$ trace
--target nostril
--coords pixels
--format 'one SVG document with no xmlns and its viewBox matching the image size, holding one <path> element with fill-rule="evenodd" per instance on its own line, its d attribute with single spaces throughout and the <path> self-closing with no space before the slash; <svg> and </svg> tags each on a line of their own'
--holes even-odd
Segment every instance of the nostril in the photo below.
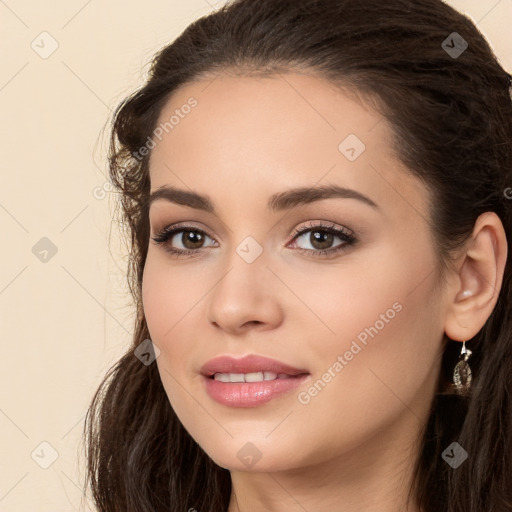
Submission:
<svg viewBox="0 0 512 512">
<path fill-rule="evenodd" d="M 262 324 L 264 322 L 258 321 L 249 321 L 245 323 L 244 322 L 243 327 L 247 326 L 256 325 Z"/>
</svg>

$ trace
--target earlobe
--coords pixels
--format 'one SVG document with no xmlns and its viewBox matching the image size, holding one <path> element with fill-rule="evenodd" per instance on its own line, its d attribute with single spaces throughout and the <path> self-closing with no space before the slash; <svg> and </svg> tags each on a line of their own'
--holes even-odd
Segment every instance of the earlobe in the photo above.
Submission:
<svg viewBox="0 0 512 512">
<path fill-rule="evenodd" d="M 474 337 L 481 329 L 491 314 L 496 304 L 502 283 L 507 254 L 507 242 L 505 233 L 500 218 L 493 212 L 487 212 L 480 215 L 475 223 L 471 238 L 467 241 L 465 249 L 459 258 L 457 275 L 453 286 L 448 292 L 454 297 L 450 300 L 445 320 L 445 333 L 450 339 L 462 341 Z"/>
</svg>

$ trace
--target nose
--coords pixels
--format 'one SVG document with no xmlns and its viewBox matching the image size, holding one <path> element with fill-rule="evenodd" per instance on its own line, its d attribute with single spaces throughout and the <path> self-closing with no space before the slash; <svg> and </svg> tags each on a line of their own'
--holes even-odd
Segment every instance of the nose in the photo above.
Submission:
<svg viewBox="0 0 512 512">
<path fill-rule="evenodd" d="M 269 268 L 263 254 L 255 261 L 248 263 L 242 259 L 235 253 L 230 260 L 228 269 L 207 296 L 208 303 L 207 310 L 208 321 L 217 328 L 231 334 L 242 334 L 250 329 L 265 330 L 274 329 L 283 322 L 283 311 L 281 299 L 283 292 L 283 285 Z"/>
</svg>

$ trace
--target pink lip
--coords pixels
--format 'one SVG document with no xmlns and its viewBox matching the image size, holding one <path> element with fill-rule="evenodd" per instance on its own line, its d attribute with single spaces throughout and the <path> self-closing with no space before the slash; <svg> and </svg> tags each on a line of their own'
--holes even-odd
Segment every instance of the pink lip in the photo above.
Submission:
<svg viewBox="0 0 512 512">
<path fill-rule="evenodd" d="M 217 357 L 207 362 L 201 369 L 204 379 L 206 390 L 210 397 L 221 404 L 233 407 L 254 407 L 267 402 L 278 396 L 295 388 L 304 382 L 310 374 L 305 370 L 296 368 L 273 359 L 254 355 L 250 355 L 238 359 L 228 356 Z M 226 383 L 213 379 L 214 373 L 251 373 L 264 371 L 273 372 L 279 374 L 286 374 L 291 377 L 259 382 Z"/>
<path fill-rule="evenodd" d="M 221 356 L 208 361 L 201 369 L 202 374 L 209 377 L 217 373 L 248 373 L 264 371 L 287 374 L 293 376 L 310 372 L 304 369 L 298 369 L 274 359 L 255 355 L 250 355 L 236 359 L 230 356 Z"/>
</svg>

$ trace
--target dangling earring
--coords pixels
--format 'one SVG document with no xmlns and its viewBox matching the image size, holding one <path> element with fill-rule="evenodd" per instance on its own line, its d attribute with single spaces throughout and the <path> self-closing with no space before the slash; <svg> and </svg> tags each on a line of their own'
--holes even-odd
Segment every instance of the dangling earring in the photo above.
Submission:
<svg viewBox="0 0 512 512">
<path fill-rule="evenodd" d="M 472 377 L 472 373 L 468 363 L 466 362 L 472 353 L 473 352 L 465 347 L 465 341 L 463 341 L 463 345 L 459 357 L 459 361 L 456 365 L 454 369 L 453 378 L 454 386 L 456 393 L 463 395 L 467 395 L 471 386 Z"/>
</svg>

